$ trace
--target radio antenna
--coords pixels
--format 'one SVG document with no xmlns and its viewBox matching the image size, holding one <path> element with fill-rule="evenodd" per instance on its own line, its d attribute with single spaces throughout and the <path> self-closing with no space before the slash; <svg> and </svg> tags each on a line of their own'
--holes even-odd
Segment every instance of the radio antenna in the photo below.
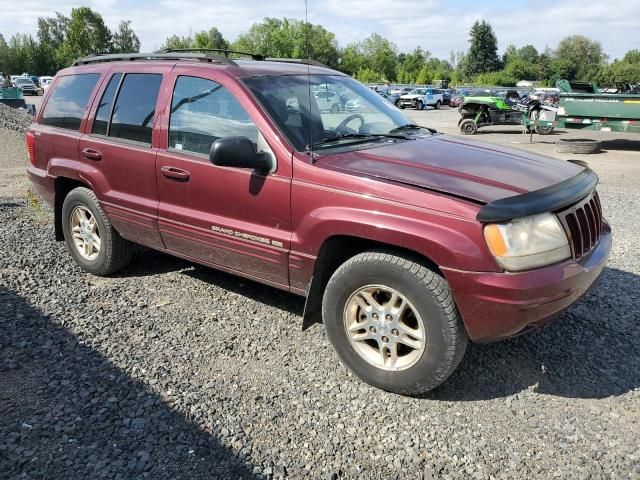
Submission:
<svg viewBox="0 0 640 480">
<path fill-rule="evenodd" d="M 309 116 L 308 126 L 310 139 L 309 144 L 309 154 L 311 163 L 314 163 L 313 150 L 313 145 L 314 141 L 313 136 L 313 130 L 312 126 L 313 122 L 312 116 L 313 114 L 312 110 L 311 85 L 310 64 L 307 64 L 308 76 L 308 96 L 309 104 L 308 108 Z M 305 6 L 305 23 L 304 27 L 305 31 L 305 54 L 308 60 L 310 60 L 309 38 L 310 30 L 310 25 L 308 19 L 308 0 L 304 0 Z"/>
</svg>

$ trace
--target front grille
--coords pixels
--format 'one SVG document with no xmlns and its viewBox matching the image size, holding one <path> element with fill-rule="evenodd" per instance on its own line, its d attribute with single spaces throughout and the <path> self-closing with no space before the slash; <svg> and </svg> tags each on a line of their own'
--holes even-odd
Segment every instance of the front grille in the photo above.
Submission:
<svg viewBox="0 0 640 480">
<path fill-rule="evenodd" d="M 574 259 L 578 259 L 590 251 L 598 242 L 600 238 L 602 230 L 602 212 L 600 200 L 597 192 L 594 189 L 594 192 L 577 204 L 559 213 L 558 216 L 569 237 L 569 241 Z"/>
</svg>

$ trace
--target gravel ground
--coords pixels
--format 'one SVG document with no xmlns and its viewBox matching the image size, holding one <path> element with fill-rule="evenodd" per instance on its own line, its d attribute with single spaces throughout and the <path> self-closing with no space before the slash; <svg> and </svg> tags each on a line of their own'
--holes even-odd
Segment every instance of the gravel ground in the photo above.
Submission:
<svg viewBox="0 0 640 480">
<path fill-rule="evenodd" d="M 20 110 L 8 106 L 4 104 L 0 103 L 0 129 L 6 129 L 16 131 L 23 134 L 27 129 L 33 118 L 32 116 Z"/>
<path fill-rule="evenodd" d="M 89 478 L 221 478 L 405 479 L 466 478 L 640 478 L 640 321 L 640 264 L 638 238 L 640 219 L 640 179 L 630 174 L 622 186 L 603 167 L 601 193 L 605 214 L 614 227 L 614 251 L 599 286 L 558 320 L 539 332 L 493 345 L 471 345 L 457 371 L 439 390 L 419 398 L 402 397 L 376 390 L 358 381 L 338 360 L 320 326 L 300 332 L 303 301 L 299 297 L 141 248 L 130 266 L 119 275 L 102 279 L 86 274 L 73 264 L 63 244 L 54 242 L 50 214 L 38 204 L 0 194 L 0 460 L 0 478 L 84 479 Z M 0 175 L 24 162 L 24 151 L 15 146 L 0 151 Z M 22 138 L 0 130 L 0 142 L 21 142 Z"/>
</svg>

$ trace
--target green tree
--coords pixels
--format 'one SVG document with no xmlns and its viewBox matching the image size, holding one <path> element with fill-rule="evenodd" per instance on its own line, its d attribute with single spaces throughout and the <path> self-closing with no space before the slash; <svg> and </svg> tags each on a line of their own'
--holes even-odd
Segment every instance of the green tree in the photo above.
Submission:
<svg viewBox="0 0 640 480">
<path fill-rule="evenodd" d="M 360 45 L 361 50 L 365 57 L 368 64 L 372 70 L 379 72 L 383 75 L 385 81 L 395 81 L 396 74 L 397 48 L 394 44 L 387 39 L 379 35 L 374 33 L 362 41 Z"/>
<path fill-rule="evenodd" d="M 193 38 L 190 36 L 185 37 L 176 35 L 168 36 L 163 45 L 163 48 L 176 49 L 184 49 L 193 48 Z"/>
<path fill-rule="evenodd" d="M 0 72 L 8 73 L 9 69 L 9 60 L 10 52 L 9 47 L 7 43 L 2 34 L 0 34 Z"/>
<path fill-rule="evenodd" d="M 64 58 L 68 59 L 70 55 L 75 57 L 82 56 L 93 53 L 102 53 L 111 51 L 112 34 L 106 26 L 101 15 L 87 7 L 72 8 L 71 19 L 69 23 L 66 36 L 62 46 L 66 45 L 64 52 Z"/>
<path fill-rule="evenodd" d="M 427 60 L 431 56 L 430 52 L 422 50 L 422 47 L 417 47 L 413 52 L 406 54 L 403 53 L 397 56 L 396 79 L 399 81 L 405 83 L 415 83 L 421 70 L 425 65 Z"/>
<path fill-rule="evenodd" d="M 57 49 L 62 44 L 66 37 L 71 19 L 59 12 L 55 12 L 55 17 L 38 17 L 38 38 L 40 42 L 50 45 L 52 48 Z"/>
<path fill-rule="evenodd" d="M 627 52 L 624 56 L 622 61 L 626 63 L 633 64 L 640 64 L 640 51 L 639 49 L 635 49 Z"/>
<path fill-rule="evenodd" d="M 341 71 L 349 75 L 355 76 L 358 71 L 365 68 L 366 63 L 366 59 L 359 46 L 356 42 L 348 45 L 342 50 L 341 49 L 338 67 Z"/>
<path fill-rule="evenodd" d="M 115 53 L 137 53 L 140 49 L 140 41 L 138 37 L 131 27 L 131 21 L 122 20 L 119 25 L 117 30 L 113 35 L 112 51 Z"/>
<path fill-rule="evenodd" d="M 317 60 L 330 66 L 337 66 L 339 57 L 335 35 L 319 25 L 315 25 L 298 20 L 290 19 L 265 18 L 261 23 L 253 24 L 247 32 L 239 36 L 233 45 L 233 49 L 237 50 L 263 54 L 269 57 L 292 58 L 309 58 Z"/>
<path fill-rule="evenodd" d="M 561 40 L 555 52 L 555 68 L 552 64 L 552 74 L 565 73 L 572 76 L 563 78 L 570 80 L 589 81 L 597 78 L 601 70 L 606 64 L 607 57 L 603 52 L 601 44 L 586 37 L 581 35 L 576 35 L 567 37 Z"/>
<path fill-rule="evenodd" d="M 472 77 L 480 73 L 494 71 L 500 69 L 500 63 L 497 53 L 497 38 L 490 24 L 483 20 L 482 22 L 476 21 L 473 25 L 470 31 L 470 47 L 466 57 L 466 76 Z"/>
<path fill-rule="evenodd" d="M 223 49 L 229 49 L 229 43 L 224 38 L 221 32 L 217 28 L 213 27 L 207 31 L 202 31 L 195 34 L 192 45 L 193 48 Z"/>
<path fill-rule="evenodd" d="M 640 78 L 640 50 L 629 50 L 624 56 L 622 60 L 617 60 L 602 70 L 598 80 L 603 83 L 618 82 L 637 82 Z"/>
<path fill-rule="evenodd" d="M 473 81 L 474 85 L 485 86 L 495 86 L 512 87 L 516 85 L 517 79 L 511 76 L 504 71 L 496 71 L 494 72 L 488 72 L 482 73 L 476 76 Z"/>
<path fill-rule="evenodd" d="M 26 35 L 20 34 L 16 34 L 11 37 L 8 45 L 9 49 L 7 68 L 8 73 L 19 74 L 27 71 L 29 65 L 26 45 Z"/>
</svg>

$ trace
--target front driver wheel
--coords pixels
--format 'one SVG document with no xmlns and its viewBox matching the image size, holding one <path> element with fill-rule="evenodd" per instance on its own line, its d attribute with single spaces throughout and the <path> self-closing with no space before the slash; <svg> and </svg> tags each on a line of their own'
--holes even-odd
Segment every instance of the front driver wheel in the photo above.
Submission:
<svg viewBox="0 0 640 480">
<path fill-rule="evenodd" d="M 446 380 L 460 362 L 466 349 L 467 337 L 459 314 L 446 281 L 424 265 L 401 255 L 383 251 L 372 251 L 357 255 L 340 266 L 328 282 L 323 299 L 323 318 L 328 337 L 343 362 L 360 378 L 371 385 L 395 393 L 413 395 L 434 389 Z"/>
<path fill-rule="evenodd" d="M 418 101 L 416 104 L 416 109 L 419 110 L 423 110 L 424 106 L 424 105 L 422 101 Z"/>
</svg>

